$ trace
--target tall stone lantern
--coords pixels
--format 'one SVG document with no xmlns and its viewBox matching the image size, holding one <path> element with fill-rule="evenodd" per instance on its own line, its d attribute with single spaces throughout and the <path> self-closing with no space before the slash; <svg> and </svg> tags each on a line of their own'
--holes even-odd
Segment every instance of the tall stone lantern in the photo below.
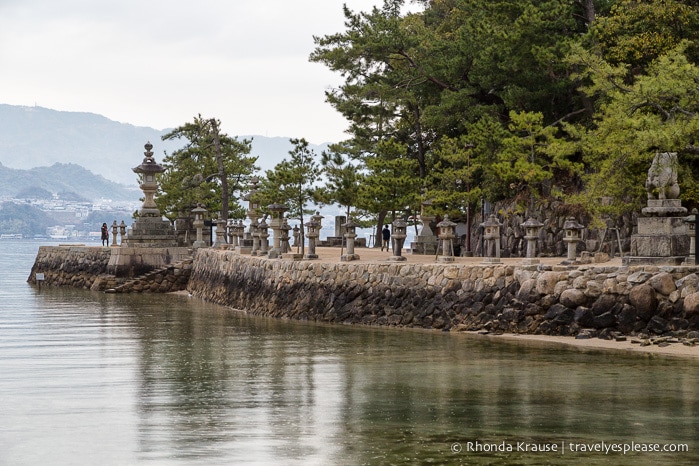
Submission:
<svg viewBox="0 0 699 466">
<path fill-rule="evenodd" d="M 356 230 L 357 224 L 353 222 L 352 218 L 349 216 L 349 220 L 345 223 L 341 225 L 346 231 L 344 235 L 346 239 L 347 245 L 347 253 L 341 256 L 341 261 L 348 261 L 359 260 L 360 256 L 354 252 L 356 234 Z"/>
<path fill-rule="evenodd" d="M 304 255 L 304 259 L 316 259 L 319 257 L 316 253 L 316 240 L 319 236 L 319 233 L 321 225 L 320 222 L 315 219 L 316 216 L 312 216 L 310 221 L 306 223 L 308 243 L 308 252 Z"/>
<path fill-rule="evenodd" d="M 268 241 L 269 235 L 268 230 L 269 226 L 266 222 L 264 217 L 257 226 L 258 233 L 260 241 L 260 248 L 258 252 L 258 256 L 266 256 L 268 252 L 268 247 L 269 243 Z"/>
<path fill-rule="evenodd" d="M 238 243 L 237 228 L 235 220 L 229 218 L 228 222 L 227 229 L 229 248 L 233 249 L 237 247 Z"/>
<path fill-rule="evenodd" d="M 282 251 L 281 247 L 282 231 L 281 229 L 284 222 L 284 214 L 288 209 L 287 205 L 279 204 L 272 204 L 267 207 L 271 214 L 271 219 L 269 225 L 272 229 L 273 233 L 273 246 L 267 256 L 272 259 L 281 257 Z"/>
<path fill-rule="evenodd" d="M 521 226 L 525 231 L 524 239 L 527 241 L 526 258 L 521 262 L 526 265 L 532 265 L 537 264 L 540 262 L 536 254 L 536 247 L 540 230 L 545 225 L 532 217 L 530 217 L 527 221 L 521 224 Z"/>
<path fill-rule="evenodd" d="M 407 261 L 406 257 L 402 256 L 402 251 L 405 240 L 407 236 L 407 223 L 401 216 L 397 216 L 395 220 L 392 222 L 393 232 L 392 236 L 393 246 L 393 255 L 386 260 L 390 261 Z"/>
<path fill-rule="evenodd" d="M 456 223 L 452 222 L 446 213 L 443 220 L 437 224 L 439 231 L 438 237 L 441 242 L 442 252 L 442 256 L 436 259 L 441 262 L 454 262 L 453 243 L 456 235 L 455 234 Z M 439 248 L 437 248 L 437 253 L 439 252 Z"/>
<path fill-rule="evenodd" d="M 117 242 L 118 226 L 117 222 L 118 221 L 114 220 L 112 226 L 112 232 L 113 238 L 112 242 L 111 247 L 116 247 L 118 246 Z"/>
<path fill-rule="evenodd" d="M 280 226 L 281 237 L 280 246 L 280 250 L 282 254 L 286 254 L 291 251 L 291 247 L 289 243 L 290 236 L 288 232 L 292 229 L 288 224 L 287 219 L 283 217 L 281 228 Z"/>
<path fill-rule="evenodd" d="M 227 245 L 225 237 L 226 237 L 226 230 L 227 222 L 220 218 L 216 222 L 216 226 L 215 241 L 212 247 L 218 249 L 224 249 Z"/>
<path fill-rule="evenodd" d="M 194 217 L 193 225 L 196 230 L 196 240 L 193 244 L 193 248 L 201 248 L 207 246 L 203 239 L 204 216 L 207 210 L 202 207 L 198 206 L 191 211 Z"/>
<path fill-rule="evenodd" d="M 140 175 L 142 180 L 140 187 L 144 195 L 144 200 L 138 216 L 132 226 L 131 231 L 126 240 L 126 247 L 168 248 L 177 246 L 177 240 L 174 228 L 168 220 L 164 220 L 154 200 L 158 186 L 156 175 L 166 170 L 156 162 L 152 151 L 153 145 L 149 142 L 144 145 L 144 159 L 140 165 L 131 170 Z"/>
<path fill-rule="evenodd" d="M 250 190 L 243 198 L 243 200 L 248 202 L 248 208 L 246 214 L 250 220 L 250 225 L 248 234 L 244 236 L 244 240 L 251 241 L 255 232 L 254 228 L 256 227 L 259 216 L 259 202 L 255 198 L 259 181 L 258 177 L 252 177 L 251 182 Z M 249 243 L 244 246 L 250 247 L 253 244 Z"/>
<path fill-rule="evenodd" d="M 144 194 L 145 198 L 142 207 L 139 212 L 140 217 L 154 217 L 161 218 L 161 214 L 154 201 L 154 197 L 158 187 L 156 179 L 156 174 L 164 172 L 165 168 L 155 162 L 152 151 L 153 145 L 148 141 L 144 146 L 145 150 L 143 163 L 131 170 L 143 176 L 143 181 L 140 187 Z"/>
<path fill-rule="evenodd" d="M 482 224 L 483 228 L 483 237 L 486 243 L 486 247 L 485 262 L 490 263 L 500 263 L 500 229 L 502 225 L 497 219 L 495 215 L 491 214 L 486 221 Z"/>
<path fill-rule="evenodd" d="M 581 240 L 581 232 L 584 226 L 576 222 L 575 217 L 568 217 L 563 226 L 565 234 L 563 241 L 567 243 L 567 259 L 561 263 L 566 264 L 572 264 L 576 263 L 576 253 L 577 245 Z"/>
</svg>

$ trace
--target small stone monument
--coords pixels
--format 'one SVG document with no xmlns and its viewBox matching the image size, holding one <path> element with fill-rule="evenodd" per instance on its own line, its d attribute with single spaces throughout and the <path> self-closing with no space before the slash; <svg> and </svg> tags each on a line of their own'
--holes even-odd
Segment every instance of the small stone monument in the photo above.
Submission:
<svg viewBox="0 0 699 466">
<path fill-rule="evenodd" d="M 311 221 L 306 224 L 307 229 L 308 247 L 308 252 L 304 255 L 304 259 L 318 259 L 318 255 L 316 253 L 316 242 L 320 235 L 320 231 L 322 227 L 322 223 L 321 222 L 324 217 L 319 214 L 321 213 L 317 212 L 311 217 Z"/>
<path fill-rule="evenodd" d="M 645 185 L 647 193 L 647 206 L 641 210 L 642 216 L 638 218 L 637 232 L 631 236 L 631 250 L 629 255 L 623 258 L 623 265 L 651 264 L 662 265 L 680 265 L 686 258 L 689 253 L 690 241 L 684 217 L 687 211 L 681 204 L 679 197 L 680 191 L 677 179 L 677 153 L 656 153 L 650 168 Z"/>
<path fill-rule="evenodd" d="M 346 238 L 347 245 L 347 249 L 346 254 L 341 255 L 341 261 L 350 261 L 359 260 L 360 256 L 354 252 L 355 240 L 356 236 L 356 229 L 357 225 L 353 222 L 351 216 L 348 221 L 341 225 L 345 231 L 344 237 Z"/>
<path fill-rule="evenodd" d="M 539 232 L 544 225 L 540 222 L 532 217 L 530 217 L 527 221 L 521 224 L 521 227 L 525 229 L 525 234 L 524 238 L 527 242 L 526 256 L 522 262 L 525 265 L 532 265 L 539 264 L 539 259 L 537 258 L 536 249 L 537 242 L 539 238 Z"/>
<path fill-rule="evenodd" d="M 281 229 L 285 220 L 283 216 L 288 209 L 286 205 L 274 203 L 267 207 L 271 214 L 271 219 L 269 225 L 273 232 L 273 244 L 267 256 L 271 259 L 281 258 L 282 251 L 281 245 L 282 235 Z"/>
<path fill-rule="evenodd" d="M 497 219 L 495 215 L 491 214 L 486 221 L 482 224 L 483 230 L 483 237 L 485 241 L 485 255 L 484 262 L 489 263 L 500 263 L 500 229 L 502 225 Z"/>
<path fill-rule="evenodd" d="M 577 264 L 576 258 L 577 254 L 577 244 L 582 240 L 581 231 L 583 230 L 584 226 L 576 222 L 575 217 L 568 217 L 563 226 L 565 235 L 563 241 L 567 243 L 567 259 L 560 264 L 569 265 Z"/>
<path fill-rule="evenodd" d="M 415 241 L 411 243 L 411 250 L 412 254 L 424 255 L 437 253 L 437 247 L 438 239 L 430 227 L 430 223 L 435 220 L 435 217 L 427 213 L 432 204 L 432 202 L 428 200 L 422 202 L 421 207 L 421 211 L 419 218 L 422 224 L 422 227 Z"/>
<path fill-rule="evenodd" d="M 206 244 L 203 240 L 204 214 L 207 210 L 200 206 L 198 206 L 191 211 L 194 217 L 193 225 L 196 230 L 196 240 L 193 244 L 193 248 L 197 249 L 199 248 L 206 247 Z"/>
<path fill-rule="evenodd" d="M 258 253 L 259 256 L 267 256 L 268 252 L 269 243 L 268 238 L 269 238 L 269 234 L 268 230 L 269 226 L 266 221 L 264 217 L 257 226 L 257 229 L 260 242 L 260 247 Z"/>
<path fill-rule="evenodd" d="M 438 237 L 441 243 L 442 256 L 437 258 L 437 261 L 442 262 L 454 262 L 454 250 L 453 243 L 456 235 L 455 234 L 456 223 L 449 220 L 449 217 L 446 213 L 443 220 L 437 224 L 439 231 Z M 439 246 L 437 249 L 437 254 L 439 251 Z"/>
<path fill-rule="evenodd" d="M 227 245 L 225 237 L 226 237 L 226 226 L 227 222 L 220 218 L 215 221 L 216 224 L 215 241 L 212 247 L 216 249 L 226 249 Z"/>
<path fill-rule="evenodd" d="M 393 255 L 386 260 L 391 261 L 405 261 L 408 259 L 404 256 L 402 256 L 402 251 L 405 240 L 407 236 L 407 223 L 400 215 L 392 222 L 393 232 L 391 240 L 393 241 Z"/>
</svg>

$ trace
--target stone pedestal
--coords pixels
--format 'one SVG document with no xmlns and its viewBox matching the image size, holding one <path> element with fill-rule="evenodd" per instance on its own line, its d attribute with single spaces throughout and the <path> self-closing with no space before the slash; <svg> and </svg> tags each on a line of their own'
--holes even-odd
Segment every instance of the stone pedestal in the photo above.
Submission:
<svg viewBox="0 0 699 466">
<path fill-rule="evenodd" d="M 637 233 L 631 236 L 631 246 L 630 255 L 623 259 L 624 265 L 652 264 L 661 265 L 680 265 L 688 256 L 690 249 L 690 240 L 686 223 L 683 218 L 676 216 L 686 213 L 686 209 L 682 207 L 679 199 L 648 199 L 648 206 L 641 211 L 646 216 L 638 218 Z"/>
</svg>

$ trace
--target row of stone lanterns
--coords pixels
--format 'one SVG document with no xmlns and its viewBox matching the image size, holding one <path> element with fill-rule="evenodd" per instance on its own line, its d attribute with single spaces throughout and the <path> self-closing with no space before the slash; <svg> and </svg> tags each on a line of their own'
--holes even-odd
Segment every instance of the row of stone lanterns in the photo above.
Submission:
<svg viewBox="0 0 699 466">
<path fill-rule="evenodd" d="M 123 219 L 118 226 L 116 219 L 111 226 L 112 232 L 112 242 L 111 247 L 118 247 L 117 240 L 117 235 L 120 234 L 121 238 L 121 244 L 123 244 L 126 237 L 126 232 L 127 226 Z"/>
</svg>

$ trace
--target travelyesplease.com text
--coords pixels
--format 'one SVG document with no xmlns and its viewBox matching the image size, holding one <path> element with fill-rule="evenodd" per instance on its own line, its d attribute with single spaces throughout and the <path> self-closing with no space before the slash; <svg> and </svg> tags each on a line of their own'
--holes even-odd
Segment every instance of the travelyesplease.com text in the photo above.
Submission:
<svg viewBox="0 0 699 466">
<path fill-rule="evenodd" d="M 457 453 L 463 452 L 484 453 L 516 452 L 565 454 L 570 453 L 591 453 L 614 454 L 649 453 L 680 453 L 689 451 L 689 444 L 677 443 L 608 442 L 603 441 L 595 442 L 546 442 L 512 441 L 491 442 L 474 440 L 462 443 L 458 442 L 453 443 L 451 448 L 452 452 Z"/>
</svg>

